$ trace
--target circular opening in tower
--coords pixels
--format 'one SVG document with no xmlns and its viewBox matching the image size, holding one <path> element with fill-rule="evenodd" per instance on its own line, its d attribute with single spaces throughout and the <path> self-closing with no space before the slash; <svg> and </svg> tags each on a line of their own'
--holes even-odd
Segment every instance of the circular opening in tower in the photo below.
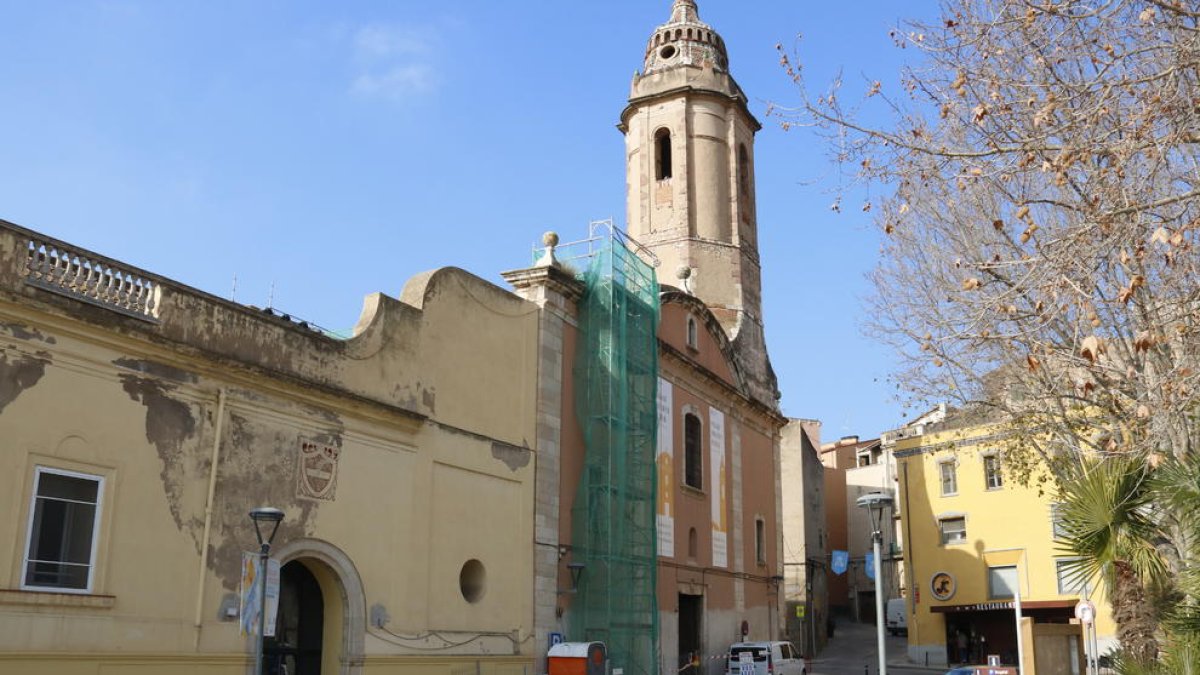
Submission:
<svg viewBox="0 0 1200 675">
<path fill-rule="evenodd" d="M 464 599 L 473 604 L 479 602 L 484 595 L 486 587 L 486 571 L 482 563 L 476 559 L 471 559 L 464 564 L 460 572 L 460 590 Z"/>
<path fill-rule="evenodd" d="M 660 57 L 664 59 L 670 59 L 676 55 L 677 51 L 675 47 L 671 45 L 668 45 L 663 47 L 660 51 Z"/>
</svg>

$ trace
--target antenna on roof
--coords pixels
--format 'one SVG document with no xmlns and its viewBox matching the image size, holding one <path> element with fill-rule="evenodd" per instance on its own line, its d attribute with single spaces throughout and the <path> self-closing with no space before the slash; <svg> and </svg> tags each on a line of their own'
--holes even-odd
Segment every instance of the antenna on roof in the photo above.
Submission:
<svg viewBox="0 0 1200 675">
<path fill-rule="evenodd" d="M 266 304 L 267 309 L 272 309 L 275 290 L 275 283 L 273 280 L 270 285 L 268 298 L 267 305 Z"/>
<path fill-rule="evenodd" d="M 232 281 L 230 300 L 236 302 L 237 280 L 237 276 L 236 272 L 233 276 Z"/>
</svg>

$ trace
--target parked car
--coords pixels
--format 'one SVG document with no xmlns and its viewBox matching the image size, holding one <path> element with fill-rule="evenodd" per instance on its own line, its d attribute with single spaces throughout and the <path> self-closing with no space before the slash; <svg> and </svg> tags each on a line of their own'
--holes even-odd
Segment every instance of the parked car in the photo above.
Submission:
<svg viewBox="0 0 1200 675">
<path fill-rule="evenodd" d="M 951 669 L 944 675 L 1017 675 L 1018 671 L 1016 667 L 1006 666 L 973 665 L 975 666 L 962 666 Z"/>
<path fill-rule="evenodd" d="M 740 675 L 751 672 L 755 675 L 807 675 L 804 659 L 790 642 L 781 641 L 771 642 L 744 642 L 731 645 L 727 657 L 727 675 Z M 743 671 L 742 665 L 753 666 Z"/>
<path fill-rule="evenodd" d="M 885 614 L 887 631 L 892 635 L 907 635 L 907 619 L 906 600 L 902 598 L 892 598 L 887 601 Z"/>
</svg>

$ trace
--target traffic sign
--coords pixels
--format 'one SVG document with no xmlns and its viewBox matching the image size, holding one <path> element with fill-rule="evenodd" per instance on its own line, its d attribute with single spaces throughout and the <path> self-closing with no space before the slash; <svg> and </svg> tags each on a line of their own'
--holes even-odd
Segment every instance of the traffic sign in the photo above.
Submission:
<svg viewBox="0 0 1200 675">
<path fill-rule="evenodd" d="M 1094 622 L 1096 610 L 1094 605 L 1090 600 L 1083 599 L 1076 604 L 1074 613 L 1076 618 L 1082 622 L 1085 626 L 1089 626 Z"/>
</svg>

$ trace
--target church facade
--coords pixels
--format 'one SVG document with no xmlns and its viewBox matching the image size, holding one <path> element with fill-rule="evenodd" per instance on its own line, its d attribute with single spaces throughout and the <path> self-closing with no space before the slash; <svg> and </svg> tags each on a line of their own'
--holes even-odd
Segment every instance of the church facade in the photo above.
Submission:
<svg viewBox="0 0 1200 675">
<path fill-rule="evenodd" d="M 784 634 L 780 433 L 787 420 L 780 414 L 778 388 L 764 340 L 754 184 L 754 135 L 760 128 L 731 72 L 722 36 L 700 19 L 695 1 L 676 0 L 668 21 L 653 31 L 618 126 L 625 138 L 628 234 L 645 259 L 652 261 L 659 286 L 659 322 L 656 330 L 657 370 L 654 526 L 656 537 L 653 620 L 627 607 L 610 607 L 602 618 L 576 593 L 596 567 L 610 564 L 594 551 L 580 550 L 581 502 L 595 498 L 582 487 L 590 469 L 588 454 L 606 451 L 589 446 L 578 410 L 580 355 L 589 329 L 579 310 L 579 297 L 589 292 L 555 269 L 509 277 L 547 309 L 542 319 L 562 348 L 546 372 L 556 372 L 556 382 L 539 390 L 561 393 L 560 407 L 540 420 L 535 555 L 539 593 L 534 617 L 539 635 L 561 634 L 572 640 L 612 639 L 614 664 L 629 673 L 724 673 L 727 647 L 737 641 L 779 639 Z M 617 623 L 655 631 L 654 643 L 622 646 Z M 638 603 L 645 585 L 616 578 L 607 591 L 629 603 Z"/>
</svg>

